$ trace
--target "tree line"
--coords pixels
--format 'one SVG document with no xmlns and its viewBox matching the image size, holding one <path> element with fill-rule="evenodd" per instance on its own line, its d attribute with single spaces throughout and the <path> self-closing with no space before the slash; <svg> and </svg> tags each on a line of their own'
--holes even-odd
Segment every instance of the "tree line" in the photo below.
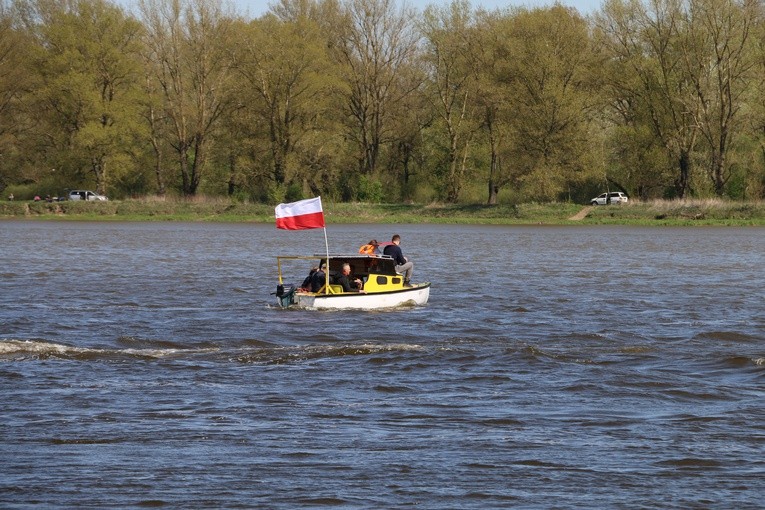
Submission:
<svg viewBox="0 0 765 510">
<path fill-rule="evenodd" d="M 390 0 L 279 0 L 261 17 L 249 19 L 221 0 L 140 0 L 131 11 L 107 0 L 0 0 L 0 189 L 23 194 L 60 194 L 67 188 L 90 187 L 114 197 L 172 194 L 189 197 L 200 194 L 271 203 L 319 195 L 338 201 L 484 203 L 586 199 L 604 190 L 617 190 L 642 199 L 716 196 L 752 200 L 765 197 L 765 12 L 761 0 L 608 0 L 589 17 L 563 6 L 485 10 L 460 0 L 420 12 Z"/>
</svg>

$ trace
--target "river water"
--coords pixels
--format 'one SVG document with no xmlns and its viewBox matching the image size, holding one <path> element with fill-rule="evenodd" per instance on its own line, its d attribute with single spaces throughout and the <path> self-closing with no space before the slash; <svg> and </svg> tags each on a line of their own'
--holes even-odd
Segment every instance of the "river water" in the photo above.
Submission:
<svg viewBox="0 0 765 510">
<path fill-rule="evenodd" d="M 280 232 L 271 225 L 187 223 L 114 223 L 0 221 L 0 508 L 82 507 L 249 508 L 567 508 L 762 508 L 765 491 L 765 231 L 755 228 L 546 227 L 330 225 L 327 232 L 332 253 L 353 251 L 370 239 L 386 240 L 401 233 L 403 252 L 415 262 L 414 281 L 433 282 L 428 306 L 380 312 L 283 311 L 273 306 L 277 255 L 323 253 L 323 231 Z M 307 266 L 294 276 L 296 283 L 309 271 Z"/>
</svg>

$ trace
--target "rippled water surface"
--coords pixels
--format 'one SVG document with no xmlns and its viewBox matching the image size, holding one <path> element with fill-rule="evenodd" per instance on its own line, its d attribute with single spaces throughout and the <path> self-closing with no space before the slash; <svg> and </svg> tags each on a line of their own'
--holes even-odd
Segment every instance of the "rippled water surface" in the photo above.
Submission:
<svg viewBox="0 0 765 510">
<path fill-rule="evenodd" d="M 332 253 L 353 251 L 370 239 L 402 234 L 404 252 L 415 261 L 415 281 L 432 281 L 431 302 L 425 307 L 365 313 L 285 311 L 273 307 L 277 255 L 322 253 L 325 241 L 321 231 L 285 232 L 268 225 L 160 223 L 3 222 L 0 230 L 0 508 L 71 507 L 269 508 L 324 507 L 361 508 L 762 508 L 765 491 L 765 230 L 753 228 L 520 227 L 331 225 L 327 232 Z M 310 268 L 306 266 L 293 276 L 297 283 Z"/>
</svg>

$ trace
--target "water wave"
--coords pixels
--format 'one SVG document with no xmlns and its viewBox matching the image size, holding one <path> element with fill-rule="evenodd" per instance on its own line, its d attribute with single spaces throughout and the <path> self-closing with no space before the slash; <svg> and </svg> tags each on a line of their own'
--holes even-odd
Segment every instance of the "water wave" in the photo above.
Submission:
<svg viewBox="0 0 765 510">
<path fill-rule="evenodd" d="M 82 361 L 104 361 L 134 359 L 186 359 L 197 358 L 201 355 L 234 360 L 243 363 L 257 363 L 278 364 L 354 356 L 370 356 L 389 353 L 418 351 L 423 350 L 423 346 L 412 344 L 379 344 L 369 343 L 334 345 L 328 344 L 324 345 L 280 346 L 257 340 L 249 340 L 231 347 L 224 347 L 210 343 L 191 347 L 185 347 L 173 341 L 144 340 L 131 337 L 121 337 L 118 343 L 125 344 L 126 348 L 93 348 L 79 347 L 39 340 L 0 340 L 0 359 L 11 360 L 45 359 L 54 358 Z"/>
<path fill-rule="evenodd" d="M 721 342 L 743 343 L 741 344 L 758 342 L 762 339 L 759 336 L 736 331 L 714 331 L 710 330 L 699 333 L 693 338 L 697 340 Z"/>
<path fill-rule="evenodd" d="M 724 464 L 716 459 L 685 457 L 687 458 L 679 458 L 660 461 L 656 462 L 656 465 L 664 467 L 669 467 L 679 469 L 706 469 L 719 468 Z"/>
<path fill-rule="evenodd" d="M 327 345 L 316 345 L 281 347 L 272 349 L 263 349 L 252 352 L 243 353 L 237 357 L 238 361 L 244 363 L 262 363 L 277 364 L 346 357 L 370 356 L 389 353 L 418 351 L 423 350 L 422 346 L 414 344 L 382 344 L 364 343 L 362 344 Z"/>
<path fill-rule="evenodd" d="M 725 367 L 740 368 L 744 368 L 749 367 L 753 365 L 763 365 L 763 358 L 753 358 L 749 356 L 743 355 L 734 355 L 724 358 L 722 361 L 722 365 Z"/>
<path fill-rule="evenodd" d="M 91 348 L 79 347 L 39 340 L 5 340 L 0 342 L 0 359 L 41 359 L 56 358 L 82 361 L 133 358 L 139 359 L 154 358 L 161 358 L 192 353 L 211 352 L 218 351 L 214 348 L 194 349 L 166 348 L 129 348 L 125 349 Z"/>
</svg>

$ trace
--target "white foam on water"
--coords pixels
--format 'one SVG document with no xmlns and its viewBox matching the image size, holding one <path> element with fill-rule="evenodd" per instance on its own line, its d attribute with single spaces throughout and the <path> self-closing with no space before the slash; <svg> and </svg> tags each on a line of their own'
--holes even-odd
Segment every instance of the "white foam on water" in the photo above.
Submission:
<svg viewBox="0 0 765 510">
<path fill-rule="evenodd" d="M 118 356 L 163 358 L 179 354 L 217 352 L 218 348 L 191 349 L 191 350 L 173 348 L 153 349 L 136 349 L 132 348 L 124 349 L 108 349 L 75 347 L 62 344 L 32 340 L 1 340 L 0 345 L 0 356 L 26 355 L 41 356 L 78 357 L 107 357 Z"/>
</svg>

